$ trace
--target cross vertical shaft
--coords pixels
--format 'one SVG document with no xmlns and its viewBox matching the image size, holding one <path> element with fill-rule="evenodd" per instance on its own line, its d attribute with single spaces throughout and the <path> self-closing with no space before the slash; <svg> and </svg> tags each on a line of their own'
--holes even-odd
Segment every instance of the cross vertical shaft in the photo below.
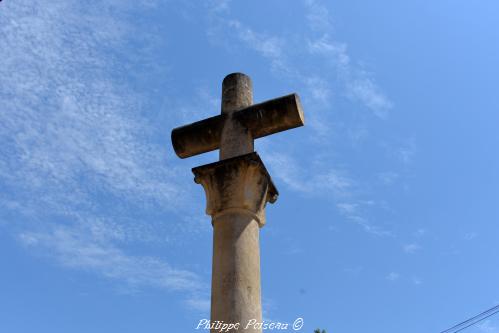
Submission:
<svg viewBox="0 0 499 333">
<path fill-rule="evenodd" d="M 253 139 L 248 129 L 233 118 L 234 112 L 249 106 L 253 104 L 253 98 L 252 83 L 250 77 L 241 73 L 234 73 L 224 78 L 222 85 L 222 112 L 227 118 L 224 124 L 221 136 L 220 151 L 219 155 L 221 160 L 253 152 L 254 148 Z"/>
<path fill-rule="evenodd" d="M 244 325 L 253 319 L 260 323 L 262 318 L 261 303 L 260 276 L 259 224 L 252 212 L 244 209 L 234 209 L 224 214 L 213 217 L 213 229 L 212 293 L 211 300 L 211 322 L 222 321 L 226 323 L 240 323 Z M 252 87 L 251 79 L 244 74 L 236 73 L 226 77 L 222 84 L 222 114 L 228 115 L 221 133 L 220 160 L 238 156 L 253 152 L 254 148 L 253 139 L 248 129 L 233 118 L 233 112 L 253 104 Z M 246 330 L 250 332 L 261 332 L 261 330 Z"/>
</svg>

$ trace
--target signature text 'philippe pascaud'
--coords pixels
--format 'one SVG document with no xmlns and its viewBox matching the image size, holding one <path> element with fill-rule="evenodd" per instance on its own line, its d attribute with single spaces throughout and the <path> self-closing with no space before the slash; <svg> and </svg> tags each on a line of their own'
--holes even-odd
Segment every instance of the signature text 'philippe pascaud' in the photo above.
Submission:
<svg viewBox="0 0 499 333">
<path fill-rule="evenodd" d="M 297 318 L 293 323 L 293 324 L 277 322 L 268 322 L 264 321 L 260 322 L 255 319 L 251 319 L 244 323 L 230 323 L 222 321 L 211 321 L 207 319 L 201 319 L 197 325 L 196 329 L 207 330 L 215 330 L 218 332 L 226 332 L 238 330 L 240 329 L 245 330 L 250 329 L 273 330 L 287 330 L 290 328 L 295 331 L 300 330 L 303 326 L 303 318 Z"/>
</svg>

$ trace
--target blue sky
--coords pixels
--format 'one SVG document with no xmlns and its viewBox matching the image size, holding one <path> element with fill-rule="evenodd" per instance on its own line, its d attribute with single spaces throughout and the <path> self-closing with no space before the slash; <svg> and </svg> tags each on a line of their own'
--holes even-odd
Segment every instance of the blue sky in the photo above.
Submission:
<svg viewBox="0 0 499 333">
<path fill-rule="evenodd" d="M 499 154 L 499 93 L 499 4 L 495 1 L 244 1 L 140 1 L 120 0 L 85 2 L 70 0 L 39 2 L 5 0 L 0 3 L 0 268 L 0 332 L 192 332 L 200 319 L 208 317 L 211 267 L 211 224 L 204 212 L 205 199 L 202 188 L 194 183 L 190 168 L 217 160 L 216 152 L 180 161 L 171 150 L 170 133 L 173 128 L 220 113 L 221 79 L 231 72 L 244 72 L 253 78 L 255 102 L 295 92 L 301 96 L 307 126 L 256 141 L 256 148 L 269 170 L 281 194 L 276 204 L 267 206 L 267 224 L 261 231 L 263 307 L 265 320 L 290 322 L 302 316 L 307 333 L 319 326 L 335 333 L 368 332 L 399 333 L 439 332 L 499 303 L 499 242 Z M 499 317 L 492 317 L 464 333 L 499 332 Z"/>
</svg>

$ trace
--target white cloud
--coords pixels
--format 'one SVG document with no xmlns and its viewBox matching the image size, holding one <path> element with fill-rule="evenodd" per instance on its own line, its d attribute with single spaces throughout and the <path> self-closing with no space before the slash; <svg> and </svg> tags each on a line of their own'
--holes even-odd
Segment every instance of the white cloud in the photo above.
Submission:
<svg viewBox="0 0 499 333">
<path fill-rule="evenodd" d="M 176 269 L 154 257 L 130 255 L 117 245 L 129 236 L 128 226 L 111 224 L 96 197 L 104 196 L 124 200 L 132 207 L 151 204 L 162 210 L 174 210 L 186 203 L 188 194 L 183 191 L 175 166 L 165 159 L 167 147 L 152 144 L 149 135 L 154 128 L 140 116 L 140 108 L 145 98 L 111 75 L 124 70 L 115 59 L 112 52 L 133 34 L 133 26 L 120 18 L 119 13 L 131 6 L 131 1 L 108 1 L 105 7 L 74 1 L 54 1 L 49 4 L 23 1 L 6 1 L 0 14 L 0 48 L 2 52 L 0 98 L 5 112 L 0 113 L 2 154 L 10 158 L 0 161 L 0 181 L 17 195 L 9 198 L 0 198 L 2 205 L 38 217 L 57 214 L 74 222 L 76 227 L 57 225 L 51 231 L 25 230 L 19 237 L 30 248 L 43 248 L 65 266 L 94 271 L 103 276 L 138 286 L 150 285 L 168 289 L 184 289 L 197 278 L 192 273 Z M 387 233 L 374 226 L 353 207 L 357 204 L 353 198 L 358 183 L 344 169 L 301 170 L 290 156 L 276 154 L 267 160 L 280 171 L 274 174 L 295 190 L 308 193 L 325 192 L 340 202 L 338 207 L 352 221 L 362 226 L 365 231 L 379 235 Z M 223 25 L 244 45 L 269 61 L 274 68 L 286 73 L 290 71 L 308 87 L 314 100 L 324 102 L 331 97 L 329 81 L 332 76 L 330 72 L 323 75 L 301 75 L 288 61 L 285 54 L 293 48 L 289 40 L 257 31 L 237 20 L 226 20 Z M 381 109 L 387 106 L 372 79 L 362 72 L 353 69 L 346 44 L 333 41 L 325 34 L 309 43 L 311 53 L 323 56 L 334 61 L 347 89 L 370 108 Z M 330 22 L 327 9 L 310 0 L 308 18 L 314 29 L 329 29 Z M 220 13 L 228 10 L 228 1 L 217 1 L 213 10 Z M 85 237 L 75 234 L 82 224 L 87 226 Z M 204 304 L 198 298 L 190 298 L 190 304 Z M 134 271 L 134 267 L 142 267 L 143 272 Z M 157 278 L 164 274 L 168 279 Z M 109 14 L 117 9 L 118 14 Z"/>
<path fill-rule="evenodd" d="M 353 266 L 351 267 L 346 267 L 342 270 L 346 273 L 354 275 L 359 275 L 364 269 L 364 267 L 362 266 Z"/>
<path fill-rule="evenodd" d="M 306 179 L 302 173 L 303 171 L 298 165 L 292 156 L 287 154 L 279 153 L 271 153 L 267 154 L 264 148 L 261 155 L 265 155 L 265 159 L 266 165 L 268 165 L 274 177 L 278 178 L 291 188 L 291 189 L 302 192 L 311 192 L 313 186 L 309 181 L 308 183 Z"/>
<path fill-rule="evenodd" d="M 391 282 L 398 280 L 400 276 L 400 274 L 396 272 L 390 272 L 385 278 L 389 281 L 393 281 Z"/>
<path fill-rule="evenodd" d="M 407 165 L 411 163 L 413 161 L 415 153 L 416 153 L 416 144 L 414 139 L 410 139 L 404 146 L 398 149 L 397 153 L 399 158 L 403 163 Z"/>
<path fill-rule="evenodd" d="M 210 0 L 208 3 L 209 9 L 214 13 L 216 13 L 225 12 L 229 10 L 229 5 L 231 1 L 232 0 Z"/>
<path fill-rule="evenodd" d="M 270 36 L 262 34 L 257 33 L 248 27 L 244 26 L 240 21 L 234 20 L 228 21 L 228 26 L 234 29 L 237 33 L 239 38 L 244 42 L 251 48 L 259 52 L 263 56 L 272 60 L 279 59 L 282 55 L 282 40 L 275 36 Z"/>
<path fill-rule="evenodd" d="M 413 284 L 416 285 L 421 285 L 423 282 L 421 278 L 417 277 L 413 277 L 412 280 Z"/>
<path fill-rule="evenodd" d="M 358 204 L 352 203 L 339 203 L 336 205 L 340 212 L 343 214 L 347 215 L 354 214 L 357 212 L 358 208 Z"/>
<path fill-rule="evenodd" d="M 396 145 L 391 144 L 393 143 L 383 142 L 382 141 L 381 145 L 389 156 L 399 161 L 402 165 L 407 167 L 411 165 L 416 155 L 417 151 L 417 145 L 416 141 L 414 137 L 410 137 L 399 141 L 401 142 Z"/>
<path fill-rule="evenodd" d="M 307 86 L 313 99 L 325 105 L 329 102 L 332 94 L 329 84 L 325 79 L 318 76 L 313 76 L 306 79 L 305 80 Z"/>
<path fill-rule="evenodd" d="M 191 309 L 196 310 L 204 314 L 209 315 L 210 307 L 211 304 L 209 296 L 202 297 L 195 295 L 194 296 L 184 301 L 187 307 Z"/>
<path fill-rule="evenodd" d="M 469 232 L 464 235 L 464 239 L 468 241 L 475 239 L 477 236 L 478 238 L 478 233 L 474 232 Z"/>
<path fill-rule="evenodd" d="M 265 161 L 274 177 L 282 181 L 293 190 L 308 195 L 320 195 L 323 197 L 329 196 L 335 203 L 336 207 L 341 215 L 351 222 L 361 226 L 364 231 L 377 236 L 393 236 L 391 232 L 376 225 L 368 219 L 362 211 L 362 207 L 372 207 L 376 205 L 373 200 L 360 200 L 356 199 L 359 185 L 349 176 L 347 171 L 335 169 L 322 170 L 322 165 L 318 171 L 312 167 L 304 169 L 298 167 L 298 163 L 291 155 L 275 152 L 267 153 L 265 149 L 262 152 Z"/>
<path fill-rule="evenodd" d="M 187 124 L 198 121 L 205 118 L 211 117 L 214 115 L 214 111 L 219 111 L 221 103 L 221 99 L 218 95 L 214 95 L 207 87 L 199 87 L 194 96 L 187 101 L 182 101 L 177 105 L 171 106 L 177 111 L 175 115 L 175 122 L 182 124 Z"/>
<path fill-rule="evenodd" d="M 129 288 L 154 287 L 169 290 L 196 291 L 204 288 L 197 274 L 184 270 L 175 269 L 163 261 L 155 257 L 129 255 L 114 245 L 108 238 L 100 240 L 85 228 L 76 228 L 59 225 L 54 225 L 51 231 L 35 232 L 24 232 L 19 235 L 19 240 L 34 252 L 55 258 L 61 264 L 67 267 L 90 271 L 106 278 L 126 283 Z"/>
<path fill-rule="evenodd" d="M 394 172 L 383 172 L 378 174 L 378 179 L 385 185 L 390 185 L 392 184 L 400 177 L 398 173 Z"/>
<path fill-rule="evenodd" d="M 352 98 L 362 102 L 365 106 L 373 111 L 375 115 L 381 118 L 386 117 L 388 112 L 393 106 L 391 101 L 380 91 L 379 87 L 375 84 L 373 79 L 369 77 L 364 73 L 358 72 L 355 78 L 348 78 L 347 86 L 347 94 Z"/>
<path fill-rule="evenodd" d="M 494 326 L 490 320 L 486 320 L 481 323 L 477 324 L 477 328 L 478 328 L 480 332 L 489 333 L 498 333 L 499 331 L 499 327 L 495 325 Z"/>
<path fill-rule="evenodd" d="M 319 188 L 323 187 L 331 190 L 336 197 L 346 197 L 351 196 L 351 191 L 354 185 L 354 183 L 352 179 L 344 175 L 344 173 L 338 170 L 334 169 L 330 169 L 323 174 L 317 176 L 314 185 Z"/>
<path fill-rule="evenodd" d="M 344 85 L 347 97 L 360 102 L 368 108 L 372 110 L 376 116 L 382 118 L 386 117 L 388 112 L 393 106 L 392 102 L 382 93 L 370 74 L 363 70 L 353 66 L 351 62 L 351 58 L 348 53 L 346 44 L 337 42 L 331 39 L 328 33 L 324 33 L 320 38 L 309 41 L 308 48 L 310 53 L 323 56 L 328 63 L 334 68 L 338 76 Z"/>
<path fill-rule="evenodd" d="M 324 30 L 332 30 L 332 25 L 328 9 L 318 1 L 314 0 L 305 0 L 305 3 L 307 10 L 306 16 L 308 23 L 313 30 L 323 31 Z"/>
<path fill-rule="evenodd" d="M 264 148 L 262 155 L 265 154 L 265 160 L 271 170 L 274 170 L 275 177 L 287 184 L 291 188 L 297 191 L 310 194 L 317 193 L 323 194 L 326 191 L 335 198 L 350 197 L 355 186 L 354 181 L 343 170 L 333 169 L 320 170 L 304 169 L 297 167 L 300 165 L 292 156 L 287 154 L 274 152 L 267 154 Z"/>
<path fill-rule="evenodd" d="M 413 254 L 420 250 L 421 249 L 420 245 L 413 243 L 409 244 L 405 244 L 403 247 L 404 252 L 408 254 Z"/>
<path fill-rule="evenodd" d="M 309 52 L 312 54 L 323 56 L 325 60 L 335 70 L 336 74 L 343 83 L 345 87 L 346 95 L 352 99 L 360 102 L 368 108 L 372 110 L 376 116 L 382 118 L 386 117 L 388 112 L 393 106 L 392 102 L 384 95 L 376 84 L 372 75 L 364 70 L 353 65 L 348 50 L 347 44 L 332 39 L 331 35 L 333 30 L 330 15 L 328 9 L 318 1 L 314 0 L 305 0 L 307 11 L 308 24 L 311 30 L 319 33 L 320 37 L 309 40 L 308 45 Z"/>
<path fill-rule="evenodd" d="M 245 44 L 249 48 L 259 53 L 263 57 L 270 60 L 273 69 L 285 70 L 286 66 L 284 65 L 283 54 L 284 39 L 278 37 L 255 32 L 254 30 L 246 26 L 241 22 L 237 20 L 229 20 L 227 23 L 227 27 L 235 32 L 237 38 Z"/>
<path fill-rule="evenodd" d="M 317 38 L 310 38 L 304 37 L 291 39 L 281 36 L 262 33 L 244 24 L 241 20 L 230 18 L 228 2 L 215 2 L 210 5 L 211 17 L 211 25 L 208 30 L 208 34 L 212 40 L 224 41 L 232 37 L 249 49 L 253 50 L 269 61 L 272 69 L 294 81 L 299 81 L 310 89 L 312 98 L 324 103 L 331 95 L 330 81 L 337 77 L 345 89 L 345 96 L 361 103 L 371 110 L 377 116 L 383 118 L 393 106 L 392 102 L 383 94 L 370 73 L 353 65 L 345 43 L 331 39 L 332 25 L 328 9 L 318 1 L 312 0 L 305 0 L 305 14 L 308 27 L 314 32 L 321 36 Z M 320 67 L 321 71 L 311 77 L 308 70 L 306 75 L 299 63 L 291 61 L 295 49 L 302 49 L 305 44 L 310 54 L 322 57 Z M 234 49 L 234 42 L 229 46 Z"/>
<path fill-rule="evenodd" d="M 0 114 L 0 141 L 1 145 L 0 182 L 5 190 L 0 196 L 0 206 L 15 212 L 18 227 L 22 229 L 19 240 L 35 253 L 45 253 L 66 267 L 91 271 L 100 276 L 125 283 L 131 288 L 150 287 L 187 292 L 203 288 L 197 275 L 189 271 L 175 268 L 163 260 L 153 256 L 129 254 L 121 245 L 129 241 L 144 241 L 161 234 L 155 225 L 132 222 L 133 217 L 123 216 L 123 205 L 133 212 L 147 207 L 156 212 L 174 211 L 189 203 L 175 166 L 166 158 L 168 146 L 158 146 L 153 139 L 154 129 L 140 114 L 146 97 L 129 87 L 118 77 L 124 70 L 123 64 L 115 58 L 133 32 L 134 26 L 120 16 L 130 10 L 140 10 L 141 2 L 117 1 L 95 4 L 76 1 L 53 1 L 49 3 L 22 1 L 6 1 L 0 12 L 0 48 L 2 52 L 0 95 L 3 110 Z M 152 2 L 145 2 L 144 6 L 152 6 Z M 17 220 L 30 221 L 23 224 Z"/>
<path fill-rule="evenodd" d="M 286 64 L 284 48 L 288 42 L 283 38 L 278 36 L 260 32 L 245 24 L 241 20 L 232 18 L 229 14 L 230 10 L 229 5 L 230 1 L 215 1 L 208 4 L 209 16 L 209 23 L 207 35 L 212 42 L 225 47 L 230 50 L 242 46 L 255 52 L 263 58 L 269 61 L 271 65 L 271 69 L 278 72 L 290 72 Z"/>
<path fill-rule="evenodd" d="M 428 231 L 426 229 L 422 228 L 418 229 L 415 233 L 416 236 L 418 237 L 422 237 L 426 235 Z"/>
<path fill-rule="evenodd" d="M 310 53 L 328 57 L 329 61 L 335 65 L 336 69 L 347 75 L 350 70 L 350 65 L 351 61 L 347 51 L 347 44 L 331 40 L 327 34 L 308 42 L 308 48 Z"/>
<path fill-rule="evenodd" d="M 394 236 L 391 232 L 380 227 L 374 224 L 368 220 L 369 219 L 363 216 L 367 215 L 362 212 L 362 206 L 370 206 L 375 205 L 373 201 L 367 200 L 369 201 L 357 201 L 356 203 L 348 202 L 340 202 L 336 204 L 336 206 L 340 213 L 344 216 L 349 220 L 359 225 L 367 232 L 376 236 Z"/>
<path fill-rule="evenodd" d="M 130 27 L 119 19 L 108 18 L 90 10 L 85 13 L 75 1 L 64 2 L 60 1 L 47 6 L 41 3 L 23 4 L 19 2 L 7 2 L 1 14 L 3 23 L 0 48 L 6 51 L 2 57 L 3 65 L 0 69 L 2 85 L 0 98 L 5 110 L 0 116 L 3 126 L 1 140 L 4 152 L 9 151 L 8 161 L 1 165 L 0 176 L 20 192 L 32 192 L 43 191 L 45 197 L 40 200 L 64 203 L 87 200 L 84 189 L 78 186 L 83 177 L 96 188 L 133 200 L 153 200 L 158 204 L 178 202 L 178 198 L 183 195 L 175 179 L 176 169 L 164 165 L 168 162 L 162 157 L 165 147 L 158 147 L 148 142 L 148 134 L 152 129 L 138 114 L 142 97 L 110 78 L 109 70 L 118 66 L 106 52 L 106 46 L 121 43 L 125 33 Z M 99 30 L 91 25 L 98 22 Z"/>
<path fill-rule="evenodd" d="M 378 226 L 369 221 L 367 218 L 361 216 L 355 215 L 348 215 L 347 218 L 348 219 L 353 222 L 361 226 L 366 232 L 376 236 L 388 236 L 392 237 L 393 233 Z"/>
</svg>

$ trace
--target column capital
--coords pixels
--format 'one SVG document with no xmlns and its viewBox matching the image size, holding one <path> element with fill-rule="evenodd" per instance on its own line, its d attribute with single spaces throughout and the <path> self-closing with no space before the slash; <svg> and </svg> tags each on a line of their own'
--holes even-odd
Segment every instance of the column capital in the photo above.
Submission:
<svg viewBox="0 0 499 333">
<path fill-rule="evenodd" d="M 265 217 L 264 208 L 267 202 L 273 203 L 277 200 L 278 192 L 273 183 L 271 178 L 259 156 L 256 152 L 227 159 L 197 167 L 192 169 L 195 176 L 195 182 L 202 185 L 205 191 L 207 203 L 206 213 L 212 217 L 212 221 L 218 216 L 233 212 L 244 213 L 251 214 L 262 228 L 265 223 Z"/>
</svg>

